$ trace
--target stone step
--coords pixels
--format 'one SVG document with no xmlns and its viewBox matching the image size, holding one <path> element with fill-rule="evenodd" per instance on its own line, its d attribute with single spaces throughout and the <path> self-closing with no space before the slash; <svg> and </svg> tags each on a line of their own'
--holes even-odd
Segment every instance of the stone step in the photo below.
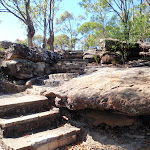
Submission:
<svg viewBox="0 0 150 150">
<path fill-rule="evenodd" d="M 6 150 L 53 150 L 60 147 L 71 144 L 77 141 L 80 133 L 80 129 L 72 126 L 68 124 L 65 124 L 65 125 L 55 129 L 37 133 L 36 134 L 28 135 L 27 135 L 23 137 L 17 138 L 4 138 L 2 139 L 2 143 L 5 149 Z"/>
<path fill-rule="evenodd" d="M 18 93 L 18 94 L 0 95 L 0 118 L 7 117 L 15 115 L 22 115 L 27 114 L 40 112 L 45 111 L 50 109 L 50 102 L 45 96 L 35 95 L 30 95 L 23 93 Z"/>
<path fill-rule="evenodd" d="M 27 132 L 34 132 L 39 129 L 52 128 L 56 127 L 61 124 L 63 123 L 63 119 L 59 112 L 59 108 L 53 108 L 52 110 L 44 112 L 34 114 L 25 116 L 21 116 L 16 118 L 8 119 L 0 119 L 0 124 L 2 137 L 17 137 L 26 133 Z"/>
<path fill-rule="evenodd" d="M 83 72 L 88 62 L 87 60 L 79 59 L 71 59 L 73 60 L 61 59 L 63 60 L 59 60 L 57 63 L 50 67 L 52 73 L 76 73 L 83 74 Z"/>
</svg>

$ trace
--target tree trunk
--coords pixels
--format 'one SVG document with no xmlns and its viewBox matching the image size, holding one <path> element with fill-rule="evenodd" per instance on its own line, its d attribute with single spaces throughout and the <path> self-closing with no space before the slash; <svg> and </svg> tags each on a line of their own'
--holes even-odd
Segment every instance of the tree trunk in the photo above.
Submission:
<svg viewBox="0 0 150 150">
<path fill-rule="evenodd" d="M 27 34 L 28 40 L 28 47 L 33 47 L 33 43 L 32 40 L 35 33 L 35 30 L 33 25 L 29 24 L 28 27 L 28 31 L 27 29 L 28 35 Z"/>
<path fill-rule="evenodd" d="M 28 35 L 27 33 L 28 41 L 28 45 L 29 47 L 33 47 L 33 45 L 32 40 L 35 33 L 35 31 L 31 17 L 29 12 L 30 8 L 30 0 L 26 1 L 25 2 L 26 16 L 27 17 L 26 21 L 27 29 Z"/>
<path fill-rule="evenodd" d="M 33 47 L 33 42 L 32 41 L 33 37 L 32 36 L 28 36 L 28 47 Z"/>
<path fill-rule="evenodd" d="M 54 32 L 52 31 L 49 38 L 47 42 L 50 47 L 50 50 L 53 51 L 54 51 Z"/>
<path fill-rule="evenodd" d="M 49 25 L 49 34 L 50 36 L 47 42 L 50 47 L 50 50 L 53 51 L 54 51 L 54 44 L 53 46 L 54 42 L 54 30 L 52 29 L 54 29 L 53 25 L 54 15 L 54 0 L 50 0 L 50 11 L 48 23 Z"/>
<path fill-rule="evenodd" d="M 41 47 L 45 48 L 46 46 L 46 37 L 47 23 L 47 6 L 46 4 L 44 7 L 44 33 L 43 42 L 43 46 Z M 47 0 L 44 2 L 47 4 Z"/>
<path fill-rule="evenodd" d="M 42 47 L 45 48 L 46 48 L 46 33 L 47 27 L 46 22 L 46 18 L 44 18 L 44 32 L 43 43 Z"/>
</svg>

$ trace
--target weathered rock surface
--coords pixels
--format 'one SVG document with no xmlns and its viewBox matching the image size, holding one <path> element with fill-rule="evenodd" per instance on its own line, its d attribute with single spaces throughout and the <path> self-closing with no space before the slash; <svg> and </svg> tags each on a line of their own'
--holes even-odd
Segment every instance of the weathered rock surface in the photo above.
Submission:
<svg viewBox="0 0 150 150">
<path fill-rule="evenodd" d="M 53 87 L 62 85 L 65 81 L 67 81 L 71 80 L 71 79 L 76 77 L 80 75 L 76 73 L 59 73 L 57 74 L 53 74 L 49 75 L 49 78 L 45 80 L 44 81 L 44 85 L 49 86 L 53 86 Z"/>
<path fill-rule="evenodd" d="M 90 63 L 92 62 L 96 62 L 95 57 L 96 55 L 99 60 L 100 60 L 99 56 L 101 52 L 100 50 L 96 49 L 90 49 L 92 50 L 85 51 L 83 55 L 83 59 L 87 59 Z"/>
<path fill-rule="evenodd" d="M 118 39 L 106 38 L 104 39 L 100 39 L 101 49 L 105 51 L 112 51 L 113 48 L 118 48 L 120 44 L 120 41 Z"/>
<path fill-rule="evenodd" d="M 148 52 L 150 48 L 150 43 L 145 43 L 147 42 L 143 43 L 145 42 L 140 42 L 139 40 L 138 44 L 139 42 L 140 48 L 143 50 L 141 51 Z"/>
<path fill-rule="evenodd" d="M 26 82 L 26 87 L 32 87 L 34 85 L 43 85 L 53 87 L 61 85 L 66 81 L 72 80 L 71 79 L 76 77 L 80 75 L 76 73 L 59 73 L 57 74 L 49 74 L 51 75 L 41 77 L 33 78 L 30 80 Z"/>
<path fill-rule="evenodd" d="M 2 71 L 6 74 L 19 79 L 28 79 L 33 77 L 37 75 L 37 64 L 29 60 L 23 59 L 15 59 L 13 60 L 3 61 L 1 67 L 2 67 Z"/>
<path fill-rule="evenodd" d="M 137 59 L 142 57 L 138 53 L 142 51 L 142 48 L 141 48 L 139 43 L 130 43 L 122 42 L 116 39 L 108 38 L 104 39 L 100 39 L 101 49 L 105 51 L 110 51 L 115 52 L 120 51 L 120 52 L 125 54 L 128 60 Z M 125 47 L 126 49 L 123 48 Z"/>
<path fill-rule="evenodd" d="M 4 58 L 5 52 L 6 51 L 0 50 L 0 60 L 2 60 Z"/>
<path fill-rule="evenodd" d="M 64 59 L 83 59 L 83 51 L 77 50 L 70 51 L 68 50 L 53 50 L 56 52 L 60 54 L 63 60 Z"/>
<path fill-rule="evenodd" d="M 133 125 L 133 124 L 138 126 L 139 125 L 141 124 L 139 120 L 138 121 L 137 117 L 127 116 L 119 114 L 111 113 L 113 112 L 102 111 L 90 109 L 84 109 L 86 110 L 81 110 L 77 111 L 77 113 L 80 117 L 81 115 L 84 121 L 85 120 L 89 125 L 94 126 L 98 126 L 102 124 L 106 124 L 112 127 L 118 126 L 122 127 L 120 126 L 128 126 Z"/>
<path fill-rule="evenodd" d="M 0 47 L 6 49 L 8 49 L 10 45 L 14 44 L 13 43 L 8 41 L 0 41 Z"/>
<path fill-rule="evenodd" d="M 140 52 L 140 55 L 146 56 L 150 56 L 150 52 Z"/>
<path fill-rule="evenodd" d="M 48 66 L 47 68 L 46 72 L 47 70 L 47 72 L 52 74 L 53 73 L 76 73 L 83 74 L 84 72 L 84 70 L 88 62 L 87 60 L 79 59 L 61 59 L 63 60 L 59 60 L 57 63 L 53 64 L 48 70 Z"/>
<path fill-rule="evenodd" d="M 101 64 L 112 64 L 121 63 L 121 56 L 118 54 L 114 52 L 108 51 L 104 51 L 102 52 L 101 52 L 100 56 L 101 60 Z"/>
<path fill-rule="evenodd" d="M 63 55 L 62 56 L 63 59 L 82 59 L 83 57 L 83 52 L 81 51 L 64 51 Z"/>
<path fill-rule="evenodd" d="M 25 86 L 21 85 L 16 85 L 12 83 L 8 82 L 0 81 L 0 93 L 6 94 L 15 93 L 21 92 L 25 90 Z"/>
<path fill-rule="evenodd" d="M 129 68 L 134 67 L 139 67 L 150 66 L 150 61 L 146 60 L 142 60 L 138 59 L 140 60 L 129 61 L 126 65 L 128 68 L 131 67 Z"/>
<path fill-rule="evenodd" d="M 89 75 L 78 77 L 71 80 L 59 87 L 49 89 L 44 93 L 48 93 L 49 96 L 56 97 L 55 102 L 58 107 L 66 107 L 72 110 L 80 110 L 88 108 L 92 109 L 103 110 L 111 110 L 119 112 L 123 114 L 132 116 L 141 115 L 150 115 L 150 67 L 142 67 L 140 68 L 99 68 L 98 71 L 93 73 Z"/>
<path fill-rule="evenodd" d="M 27 59 L 34 62 L 42 62 L 51 63 L 55 62 L 59 59 L 61 58 L 59 54 L 54 52 L 51 52 L 47 50 L 40 48 L 35 48 L 37 47 L 31 48 L 27 47 L 26 45 L 18 44 L 12 44 L 14 45 L 10 45 L 9 49 L 7 50 L 6 57 L 7 60 L 10 60 L 18 58 Z"/>
</svg>

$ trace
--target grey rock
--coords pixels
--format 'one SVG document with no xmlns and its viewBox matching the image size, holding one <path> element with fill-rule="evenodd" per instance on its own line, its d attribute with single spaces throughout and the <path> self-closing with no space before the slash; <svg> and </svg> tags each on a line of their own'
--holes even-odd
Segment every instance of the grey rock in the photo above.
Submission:
<svg viewBox="0 0 150 150">
<path fill-rule="evenodd" d="M 35 48 L 30 48 L 25 45 L 19 44 L 14 44 L 12 45 L 11 45 L 7 51 L 6 55 L 6 59 L 8 60 L 12 60 L 17 58 L 26 59 L 27 59 L 34 62 L 40 62 L 53 63 L 57 61 L 57 60 L 61 58 L 61 57 L 58 53 L 54 52 L 51 52 L 47 50 L 41 48 L 33 47 Z"/>
<path fill-rule="evenodd" d="M 97 49 L 91 49 L 89 50 L 84 52 L 83 57 L 83 59 L 86 59 L 90 62 L 88 63 L 95 62 L 96 62 L 95 57 L 96 55 L 97 57 L 100 61 L 100 56 L 99 58 L 101 51 Z"/>
<path fill-rule="evenodd" d="M 8 41 L 0 41 L 0 48 L 8 49 L 10 45 L 14 44 L 13 43 Z"/>
<path fill-rule="evenodd" d="M 140 46 L 140 44 L 135 42 L 136 43 L 130 43 L 122 42 L 117 39 L 107 38 L 103 39 L 100 39 L 101 49 L 105 51 L 110 51 L 115 52 L 119 51 L 123 54 L 125 54 L 128 60 L 137 59 L 142 57 L 139 54 L 140 51 L 141 53 L 142 49 Z M 125 48 L 125 49 L 123 48 L 124 46 Z"/>
<path fill-rule="evenodd" d="M 8 75 L 14 77 L 18 79 L 27 79 L 31 78 L 35 76 L 37 76 L 37 64 L 36 64 L 33 62 L 29 60 L 23 59 L 15 59 L 13 60 L 3 61 L 1 67 L 3 72 Z"/>
<path fill-rule="evenodd" d="M 121 61 L 121 55 L 120 55 L 117 53 L 109 51 L 104 51 L 100 53 L 101 63 L 102 64 L 112 64 L 121 63 L 122 59 Z"/>
<path fill-rule="evenodd" d="M 65 81 L 67 81 L 71 80 L 71 79 L 76 77 L 80 75 L 76 73 L 59 73 L 57 74 L 50 74 L 49 76 L 45 76 L 41 77 L 33 78 L 32 79 L 27 81 L 26 84 L 27 87 L 31 87 L 33 85 L 43 85 L 51 87 L 54 87 L 62 85 Z"/>
</svg>

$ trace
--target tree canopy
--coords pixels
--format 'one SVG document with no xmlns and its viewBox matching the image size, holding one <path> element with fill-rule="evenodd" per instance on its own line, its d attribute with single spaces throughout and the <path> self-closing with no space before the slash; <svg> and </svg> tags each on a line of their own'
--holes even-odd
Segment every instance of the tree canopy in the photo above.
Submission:
<svg viewBox="0 0 150 150">
<path fill-rule="evenodd" d="M 87 49 L 93 47 L 99 47 L 99 39 L 104 38 L 114 38 L 123 41 L 131 42 L 135 42 L 139 40 L 149 42 L 150 38 L 150 0 L 87 0 L 81 0 L 79 4 L 85 11 L 86 18 L 88 18 L 88 22 L 83 15 L 76 16 L 71 12 L 66 11 L 59 16 L 60 17 L 55 18 L 56 12 L 59 11 L 59 5 L 61 0 L 5 0 L 0 0 L 0 12 L 10 13 L 19 19 L 22 23 L 26 25 L 27 29 L 27 33 L 28 43 L 29 46 L 35 46 L 35 44 L 44 48 L 46 48 L 48 42 L 51 51 L 55 49 L 53 48 L 58 48 L 66 50 L 68 49 L 72 50 L 77 48 L 75 47 L 77 46 L 83 49 Z M 38 30 L 42 31 L 39 36 Z"/>
</svg>

